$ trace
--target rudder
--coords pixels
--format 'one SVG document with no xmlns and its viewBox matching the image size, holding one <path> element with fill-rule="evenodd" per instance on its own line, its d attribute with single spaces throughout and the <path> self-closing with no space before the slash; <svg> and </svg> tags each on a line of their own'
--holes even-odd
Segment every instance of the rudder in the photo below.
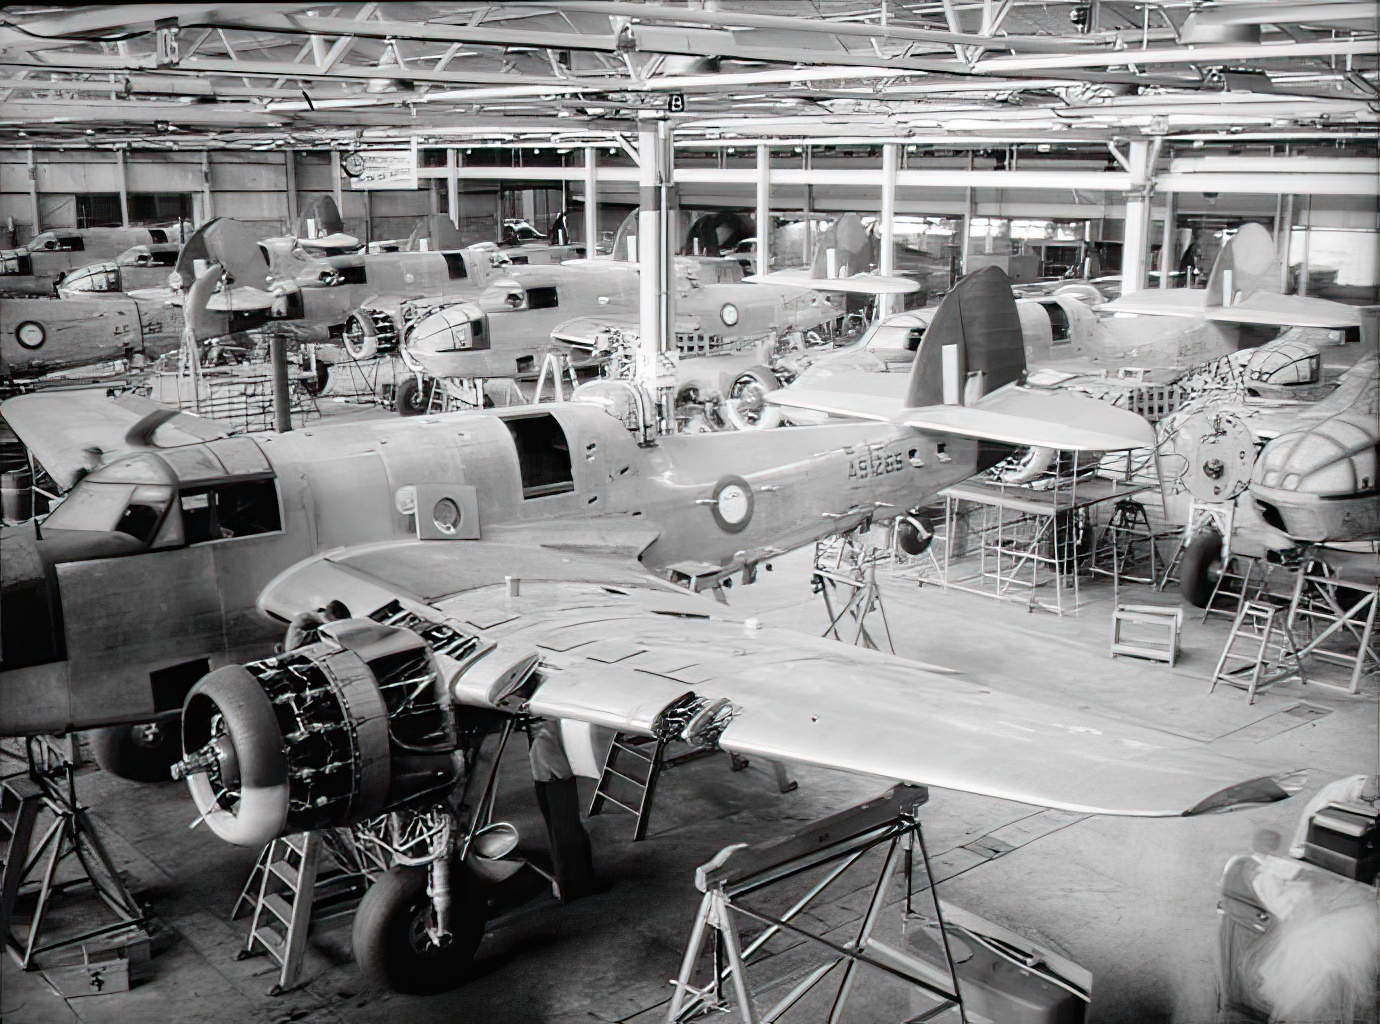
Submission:
<svg viewBox="0 0 1380 1024">
<path fill-rule="evenodd" d="M 1024 341 L 1018 312 L 1009 277 L 998 267 L 988 266 L 963 277 L 943 299 L 922 339 L 912 367 L 906 403 L 911 408 L 941 405 L 970 405 L 979 398 L 1024 377 L 1026 370 Z"/>
</svg>

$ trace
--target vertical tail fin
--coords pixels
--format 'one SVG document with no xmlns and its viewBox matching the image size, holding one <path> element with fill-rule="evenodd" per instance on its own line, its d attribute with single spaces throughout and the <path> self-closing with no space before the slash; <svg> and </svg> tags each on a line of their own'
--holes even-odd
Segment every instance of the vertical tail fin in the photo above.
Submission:
<svg viewBox="0 0 1380 1024">
<path fill-rule="evenodd" d="M 216 218 L 199 227 L 188 239 L 179 253 L 174 272 L 180 275 L 183 287 L 188 289 L 197 277 L 196 261 L 203 261 L 205 265 L 220 264 L 235 284 L 254 287 L 263 290 L 269 289 L 269 263 L 265 252 L 248 228 L 241 222 L 227 218 Z"/>
<path fill-rule="evenodd" d="M 912 408 L 940 405 L 968 405 L 1003 386 L 1023 379 L 1026 367 L 1023 333 L 1009 278 L 996 266 L 988 266 L 963 277 L 941 302 L 921 342 L 912 367 L 906 405 Z"/>
<path fill-rule="evenodd" d="M 1256 223 L 1246 223 L 1224 245 L 1215 261 L 1207 283 L 1206 305 L 1210 306 L 1233 306 L 1236 300 L 1255 292 L 1280 292 L 1280 267 L 1273 238 L 1268 230 Z"/>
<path fill-rule="evenodd" d="M 303 206 L 293 227 L 293 235 L 300 239 L 320 238 L 335 234 L 344 234 L 345 230 L 339 210 L 332 195 L 319 195 Z"/>
</svg>

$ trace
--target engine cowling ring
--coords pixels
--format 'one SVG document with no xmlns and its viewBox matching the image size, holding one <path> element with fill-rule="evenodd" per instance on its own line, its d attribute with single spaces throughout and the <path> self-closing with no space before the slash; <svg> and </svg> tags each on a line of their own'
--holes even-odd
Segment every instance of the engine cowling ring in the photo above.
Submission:
<svg viewBox="0 0 1380 1024">
<path fill-rule="evenodd" d="M 454 719 L 427 643 L 413 631 L 364 620 L 331 623 L 331 636 L 285 655 L 214 671 L 193 688 L 184 706 L 183 739 L 186 756 L 176 770 L 186 780 L 203 818 L 218 836 L 237 845 L 260 845 L 281 834 L 354 824 L 453 784 Z"/>
<path fill-rule="evenodd" d="M 244 666 L 234 665 L 214 670 L 192 688 L 183 707 L 183 751 L 203 750 L 212 743 L 217 762 L 215 773 L 195 773 L 185 779 L 200 816 L 219 837 L 236 845 L 261 846 L 281 834 L 289 815 L 288 767 L 274 706 L 257 678 Z M 238 787 L 238 798 L 233 806 L 216 789 Z M 222 731 L 217 739 L 217 717 Z"/>
</svg>

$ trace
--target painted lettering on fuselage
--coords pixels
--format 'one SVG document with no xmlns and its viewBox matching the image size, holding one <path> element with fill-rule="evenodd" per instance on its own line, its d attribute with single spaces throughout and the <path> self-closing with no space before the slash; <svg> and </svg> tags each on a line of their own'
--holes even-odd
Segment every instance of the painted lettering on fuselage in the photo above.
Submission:
<svg viewBox="0 0 1380 1024">
<path fill-rule="evenodd" d="M 907 463 L 905 455 L 901 450 L 894 451 L 874 451 L 851 457 L 848 462 L 848 481 L 857 481 L 876 478 L 884 475 L 903 471 Z"/>
</svg>

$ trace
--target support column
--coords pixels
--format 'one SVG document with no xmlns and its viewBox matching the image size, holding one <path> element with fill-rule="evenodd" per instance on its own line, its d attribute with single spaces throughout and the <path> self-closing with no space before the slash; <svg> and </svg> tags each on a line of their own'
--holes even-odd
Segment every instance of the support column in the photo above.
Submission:
<svg viewBox="0 0 1380 1024">
<path fill-rule="evenodd" d="M 1177 234 L 1175 229 L 1176 211 L 1176 193 L 1168 192 L 1166 197 L 1159 266 L 1160 276 L 1159 289 L 1169 289 L 1171 276 L 1177 269 L 1176 253 L 1175 253 Z"/>
<path fill-rule="evenodd" d="M 1125 193 L 1126 207 L 1122 262 L 1122 295 L 1144 290 L 1146 282 L 1147 246 L 1150 224 L 1150 193 L 1153 188 L 1151 145 L 1145 141 L 1132 141 L 1129 145 L 1129 162 L 1132 175 L 1133 189 Z"/>
<path fill-rule="evenodd" d="M 36 235 L 42 230 L 37 178 L 37 167 L 34 150 L 31 148 L 27 150 L 29 192 L 31 215 L 31 235 Z"/>
<path fill-rule="evenodd" d="M 1282 197 L 1282 211 L 1276 225 L 1276 243 L 1280 269 L 1279 284 L 1281 293 L 1287 294 L 1291 291 L 1290 270 L 1290 262 L 1295 201 L 1294 194 Z"/>
<path fill-rule="evenodd" d="M 284 152 L 286 179 L 286 190 L 288 219 L 290 232 L 294 230 L 293 226 L 297 221 L 299 213 L 297 191 L 297 182 L 295 150 L 289 149 Z"/>
<path fill-rule="evenodd" d="M 125 151 L 122 147 L 115 150 L 116 162 L 116 173 L 121 215 L 121 227 L 130 227 Z"/>
<path fill-rule="evenodd" d="M 900 148 L 897 143 L 885 143 L 882 148 L 882 185 L 879 248 L 879 273 L 884 276 L 893 275 L 895 267 L 894 248 L 894 224 L 897 178 Z M 878 296 L 877 317 L 884 317 L 895 311 L 896 296 L 891 295 Z M 849 268 L 851 273 L 857 273 L 862 268 Z"/>
<path fill-rule="evenodd" d="M 209 151 L 203 151 L 201 160 L 202 182 L 202 223 L 215 218 L 214 199 L 211 181 L 211 173 L 209 155 Z"/>
<path fill-rule="evenodd" d="M 343 221 L 344 214 L 343 183 L 340 152 L 333 149 L 331 153 L 331 176 L 334 201 Z"/>
<path fill-rule="evenodd" d="M 637 381 L 653 396 L 657 394 L 656 373 L 660 353 L 667 349 L 673 336 L 669 273 L 672 265 L 665 228 L 666 191 L 671 179 L 670 148 L 665 120 L 639 120 L 639 204 L 637 250 L 639 268 L 639 338 L 636 362 Z"/>
<path fill-rule="evenodd" d="M 771 232 L 770 227 L 770 147 L 759 144 L 756 148 L 757 168 L 756 191 L 756 268 L 758 274 L 766 274 L 771 270 L 770 259 Z"/>
<path fill-rule="evenodd" d="M 806 229 L 804 233 L 803 248 L 802 254 L 805 268 L 809 271 L 812 267 L 814 234 L 812 225 L 813 203 L 813 186 L 807 182 L 803 190 L 803 215 Z M 808 172 L 811 168 L 811 151 L 808 145 L 803 147 L 802 156 L 802 170 Z"/>
<path fill-rule="evenodd" d="M 586 258 L 594 258 L 597 252 L 598 232 L 597 161 L 597 149 L 591 145 L 584 148 L 584 197 L 583 218 L 586 252 Z"/>
<path fill-rule="evenodd" d="M 446 151 L 447 167 L 447 205 L 449 218 L 458 232 L 460 226 L 459 201 L 458 150 L 453 147 L 447 147 Z"/>
</svg>

